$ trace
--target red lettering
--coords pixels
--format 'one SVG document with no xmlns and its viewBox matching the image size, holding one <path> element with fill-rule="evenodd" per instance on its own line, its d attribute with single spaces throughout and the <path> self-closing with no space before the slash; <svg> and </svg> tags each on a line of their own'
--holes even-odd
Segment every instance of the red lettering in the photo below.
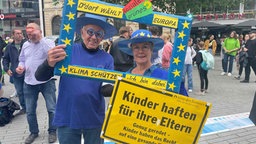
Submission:
<svg viewBox="0 0 256 144">
<path fill-rule="evenodd" d="M 137 6 L 145 0 L 133 0 L 131 1 L 123 8 L 123 12 L 125 13 L 133 8 Z"/>
<path fill-rule="evenodd" d="M 210 14 L 207 14 L 205 19 L 207 20 L 211 20 L 212 19 Z"/>
<path fill-rule="evenodd" d="M 244 15 L 242 12 L 242 14 L 238 14 L 238 18 L 241 19 L 245 16 Z"/>
<path fill-rule="evenodd" d="M 223 19 L 223 20 L 230 19 L 241 19 L 245 17 L 245 15 L 243 12 L 242 14 L 236 13 L 232 13 L 228 14 L 226 13 L 220 14 L 216 14 L 217 13 L 213 14 L 209 14 L 203 15 L 197 14 L 197 19 L 198 21 L 202 21 L 203 19 L 208 20 L 214 20 L 212 19 L 216 20 Z"/>
<path fill-rule="evenodd" d="M 230 13 L 232 14 L 229 14 L 229 19 L 234 19 L 235 17 L 234 13 Z"/>
<path fill-rule="evenodd" d="M 218 20 L 218 14 L 214 14 L 215 21 L 216 20 Z"/>
<path fill-rule="evenodd" d="M 198 21 L 201 21 L 202 19 L 202 15 L 199 15 L 198 13 L 197 17 Z"/>
<path fill-rule="evenodd" d="M 223 13 L 222 15 L 224 20 L 225 19 L 226 19 L 227 16 L 226 13 Z"/>
</svg>

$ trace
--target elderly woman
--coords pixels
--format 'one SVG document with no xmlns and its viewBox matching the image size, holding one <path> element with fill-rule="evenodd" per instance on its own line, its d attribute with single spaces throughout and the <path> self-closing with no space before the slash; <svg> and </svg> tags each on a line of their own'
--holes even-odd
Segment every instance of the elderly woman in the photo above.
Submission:
<svg viewBox="0 0 256 144">
<path fill-rule="evenodd" d="M 153 38 L 151 33 L 147 30 L 137 30 L 132 34 L 131 39 L 121 41 L 118 43 L 120 50 L 129 55 L 130 55 L 134 57 L 135 66 L 131 68 L 128 72 L 134 74 L 148 76 L 161 79 L 167 79 L 168 77 L 168 72 L 165 70 L 156 66 L 157 65 L 152 65 L 151 58 L 153 53 L 158 52 L 158 50 L 162 48 L 164 45 L 164 41 L 160 38 Z M 181 86 L 180 91 L 179 93 L 183 95 L 187 95 L 187 93 L 184 87 L 184 83 L 182 83 Z"/>
</svg>

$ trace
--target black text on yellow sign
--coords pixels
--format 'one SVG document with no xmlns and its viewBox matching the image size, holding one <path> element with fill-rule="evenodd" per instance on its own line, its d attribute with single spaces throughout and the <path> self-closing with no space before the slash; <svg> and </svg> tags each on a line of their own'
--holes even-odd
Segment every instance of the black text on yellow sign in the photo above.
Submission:
<svg viewBox="0 0 256 144">
<path fill-rule="evenodd" d="M 182 144 L 193 143 L 197 143 L 204 124 L 210 111 L 211 105 L 205 102 L 169 92 L 163 94 L 162 91 L 155 89 L 142 86 L 139 86 L 136 82 L 124 80 L 117 80 L 114 91 L 110 101 L 110 105 L 103 127 L 103 132 L 102 137 L 120 143 L 147 143 L 151 144 L 168 143 Z"/>
<path fill-rule="evenodd" d="M 122 73 L 112 72 L 105 70 L 99 70 L 90 68 L 86 68 L 75 66 L 73 66 L 69 65 L 68 68 L 68 74 L 78 76 L 86 77 L 94 79 L 99 79 L 111 81 L 115 81 L 117 78 L 118 77 L 122 77 Z"/>
<path fill-rule="evenodd" d="M 166 87 L 167 82 L 166 80 L 162 80 L 153 78 L 140 76 L 131 74 L 126 74 L 125 77 L 126 79 L 134 81 L 139 84 L 143 85 L 157 88 L 161 89 L 165 89 Z"/>
<path fill-rule="evenodd" d="M 79 11 L 94 13 L 99 15 L 108 16 L 116 18 L 121 18 L 123 17 L 123 13 L 122 8 L 121 8 L 114 6 L 106 5 L 95 2 L 91 2 L 82 0 L 79 0 L 78 6 L 77 9 Z"/>
<path fill-rule="evenodd" d="M 170 16 L 165 16 L 157 14 L 154 14 L 153 18 L 152 23 L 153 24 L 161 26 L 175 28 L 175 30 L 178 26 L 178 18 L 168 17 Z"/>
</svg>

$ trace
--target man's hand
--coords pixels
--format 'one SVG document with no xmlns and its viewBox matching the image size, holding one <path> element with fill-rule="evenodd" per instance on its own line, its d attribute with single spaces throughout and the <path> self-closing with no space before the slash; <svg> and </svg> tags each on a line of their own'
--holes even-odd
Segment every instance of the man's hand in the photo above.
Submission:
<svg viewBox="0 0 256 144">
<path fill-rule="evenodd" d="M 19 65 L 16 69 L 16 71 L 18 74 L 22 74 L 24 71 L 25 70 L 24 67 L 20 66 Z"/>
<path fill-rule="evenodd" d="M 59 45 L 53 48 L 48 51 L 48 55 L 47 59 L 49 66 L 54 67 L 56 63 L 64 59 L 65 59 L 66 55 L 66 53 L 64 49 L 66 46 L 67 45 Z"/>
<path fill-rule="evenodd" d="M 12 71 L 10 70 L 8 70 L 7 73 L 9 76 L 12 76 Z"/>
</svg>

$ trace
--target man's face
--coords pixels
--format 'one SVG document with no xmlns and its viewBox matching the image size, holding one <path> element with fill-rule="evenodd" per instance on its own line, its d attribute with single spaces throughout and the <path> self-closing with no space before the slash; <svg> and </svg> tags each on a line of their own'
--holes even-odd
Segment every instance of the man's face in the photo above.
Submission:
<svg viewBox="0 0 256 144">
<path fill-rule="evenodd" d="M 130 37 L 129 32 L 126 32 L 122 35 L 127 39 L 131 38 Z"/>
<path fill-rule="evenodd" d="M 40 41 L 41 37 L 42 37 L 41 30 L 37 29 L 33 26 L 27 26 L 26 28 L 26 32 L 29 39 L 32 43 L 36 43 Z"/>
<path fill-rule="evenodd" d="M 23 35 L 21 30 L 14 30 L 13 37 L 15 42 L 16 41 L 21 41 L 23 39 Z"/>
<path fill-rule="evenodd" d="M 251 40 L 252 39 L 254 38 L 256 34 L 254 33 L 250 33 L 249 35 Z"/>
<path fill-rule="evenodd" d="M 88 49 L 94 49 L 98 48 L 99 45 L 102 40 L 103 40 L 104 36 L 104 31 L 101 27 L 94 25 L 88 25 L 84 26 L 81 30 L 81 36 L 83 40 L 84 43 Z"/>
</svg>

